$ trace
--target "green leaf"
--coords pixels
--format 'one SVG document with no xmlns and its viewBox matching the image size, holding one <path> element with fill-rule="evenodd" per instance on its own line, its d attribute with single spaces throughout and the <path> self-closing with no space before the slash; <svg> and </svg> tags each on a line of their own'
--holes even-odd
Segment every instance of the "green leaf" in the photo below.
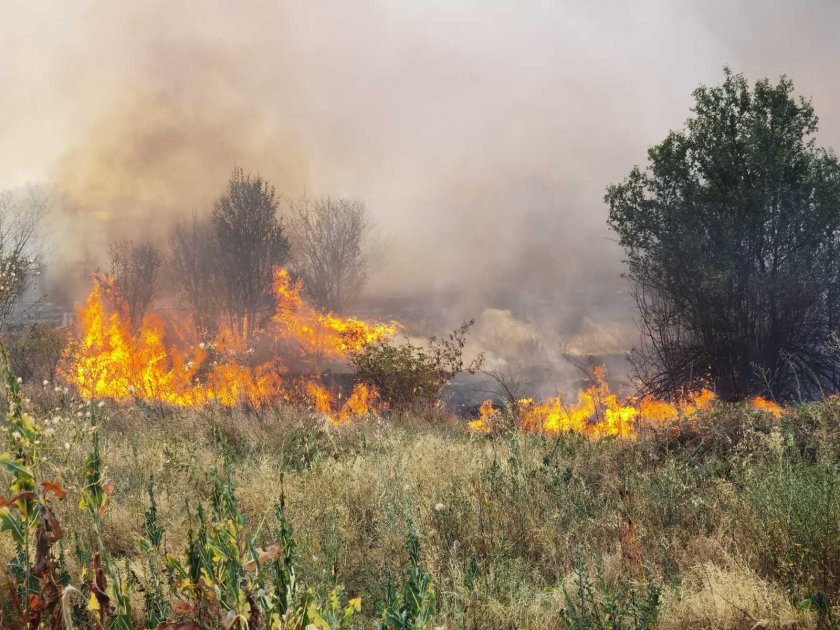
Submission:
<svg viewBox="0 0 840 630">
<path fill-rule="evenodd" d="M 17 478 L 25 478 L 31 480 L 34 484 L 34 475 L 30 469 L 25 465 L 21 459 L 13 457 L 10 453 L 0 454 L 0 467 Z"/>
<path fill-rule="evenodd" d="M 25 534 L 21 523 L 17 517 L 12 513 L 8 507 L 2 507 L 0 510 L 0 531 L 9 531 L 17 545 L 25 545 Z"/>
</svg>

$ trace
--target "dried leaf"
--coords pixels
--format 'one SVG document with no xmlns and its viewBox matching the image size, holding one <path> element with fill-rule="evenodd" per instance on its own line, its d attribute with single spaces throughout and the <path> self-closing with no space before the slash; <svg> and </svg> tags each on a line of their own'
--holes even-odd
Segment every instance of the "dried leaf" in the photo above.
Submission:
<svg viewBox="0 0 840 630">
<path fill-rule="evenodd" d="M 51 493 L 55 496 L 60 500 L 64 499 L 66 495 L 65 490 L 61 486 L 58 480 L 54 481 L 44 480 L 46 481 L 42 481 L 42 487 L 46 493 Z"/>
</svg>

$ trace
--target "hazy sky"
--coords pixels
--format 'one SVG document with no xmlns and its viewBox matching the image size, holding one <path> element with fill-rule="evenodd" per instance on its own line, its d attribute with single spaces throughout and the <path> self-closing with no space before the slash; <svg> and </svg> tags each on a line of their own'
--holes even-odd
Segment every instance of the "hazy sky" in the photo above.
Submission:
<svg viewBox="0 0 840 630">
<path fill-rule="evenodd" d="M 0 187 L 33 180 L 54 182 L 62 193 L 58 255 L 116 237 L 164 234 L 172 217 L 208 209 L 235 163 L 269 177 L 284 195 L 329 193 L 362 197 L 392 244 L 382 272 L 375 275 L 373 289 L 384 292 L 456 288 L 471 307 L 506 307 L 547 300 L 583 313 L 609 308 L 609 298 L 620 286 L 621 256 L 605 225 L 604 189 L 645 159 L 645 150 L 688 117 L 692 90 L 700 83 L 719 83 L 725 63 L 752 78 L 789 74 L 799 93 L 811 97 L 821 120 L 820 144 L 840 147 L 840 90 L 838 79 L 840 1 L 794 1 L 482 1 L 188 2 L 61 2 L 6 0 L 0 10 Z M 616 300 L 620 320 L 627 301 Z"/>
</svg>

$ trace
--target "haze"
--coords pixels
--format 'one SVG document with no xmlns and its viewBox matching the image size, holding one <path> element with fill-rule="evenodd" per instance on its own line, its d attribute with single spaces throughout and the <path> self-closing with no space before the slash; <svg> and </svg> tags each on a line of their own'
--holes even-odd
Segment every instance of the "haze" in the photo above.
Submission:
<svg viewBox="0 0 840 630">
<path fill-rule="evenodd" d="M 451 319 L 499 312 L 585 338 L 587 321 L 614 345 L 627 346 L 632 312 L 622 279 L 621 253 L 605 225 L 604 188 L 644 161 L 646 149 L 686 119 L 697 84 L 720 82 L 724 64 L 752 79 L 790 75 L 799 94 L 811 97 L 821 120 L 820 144 L 840 147 L 840 97 L 834 77 L 840 52 L 840 4 L 833 2 L 732 2 L 483 2 L 360 2 L 252 3 L 206 2 L 81 3 L 5 2 L 0 23 L 0 86 L 0 188 L 32 181 L 55 183 L 60 205 L 52 219 L 53 267 L 66 270 L 113 238 L 161 238 L 175 219 L 208 210 L 235 163 L 269 178 L 285 196 L 325 193 L 363 198 L 390 247 L 372 278 L 369 295 L 416 295 L 451 310 Z"/>
</svg>

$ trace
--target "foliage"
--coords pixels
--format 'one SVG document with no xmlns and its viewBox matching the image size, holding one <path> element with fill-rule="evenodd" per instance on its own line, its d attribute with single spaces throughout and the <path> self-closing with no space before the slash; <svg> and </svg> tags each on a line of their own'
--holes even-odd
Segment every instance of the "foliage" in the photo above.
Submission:
<svg viewBox="0 0 840 630">
<path fill-rule="evenodd" d="M 809 101 L 793 98 L 793 83 L 783 77 L 775 86 L 765 79 L 750 87 L 745 78 L 726 70 L 723 85 L 695 89 L 694 117 L 648 152 L 648 170 L 633 169 L 625 181 L 609 187 L 605 198 L 610 208 L 609 222 L 625 250 L 645 343 L 637 356 L 639 375 L 649 391 L 671 394 L 698 379 L 709 378 L 722 398 L 738 400 L 768 391 L 777 397 L 814 396 L 840 388 L 839 356 L 828 347 L 840 324 L 840 206 L 840 165 L 833 152 L 814 146 L 817 118 Z"/>
<path fill-rule="evenodd" d="M 259 627 L 302 628 L 303 620 L 318 627 L 422 626 L 523 628 L 528 627 L 657 627 L 661 628 L 830 627 L 840 612 L 837 457 L 840 452 L 840 398 L 786 409 L 781 416 L 724 403 L 666 431 L 640 432 L 638 441 L 589 439 L 574 433 L 552 436 L 513 432 L 498 435 L 466 433 L 459 418 L 433 425 L 412 422 L 412 414 L 395 414 L 390 422 L 357 422 L 326 430 L 313 424 L 310 411 L 290 405 L 256 411 L 206 408 L 149 417 L 136 407 L 89 404 L 38 383 L 20 383 L 11 375 L 4 410 L 8 453 L 18 460 L 22 442 L 13 435 L 17 427 L 37 432 L 22 451 L 32 462 L 0 471 L 3 487 L 34 485 L 36 505 L 42 499 L 63 531 L 46 553 L 58 591 L 35 573 L 39 527 L 29 531 L 29 547 L 15 544 L 13 532 L 24 532 L 12 490 L 4 492 L 11 521 L 0 535 L 0 554 L 12 587 L 0 586 L 0 626 L 16 629 L 26 617 L 24 602 L 61 602 L 41 612 L 40 627 L 49 627 L 54 612 L 80 629 L 122 624 L 163 630 L 235 627 L 259 611 Z M 403 565 L 384 583 L 381 567 L 394 567 L 399 557 Z M 407 545 L 405 514 L 413 515 Z M 355 595 L 382 606 L 361 606 Z M 64 502 L 48 487 L 67 492 Z"/>
<path fill-rule="evenodd" d="M 145 627 L 159 629 L 213 627 L 228 629 L 260 628 L 334 630 L 345 627 L 360 610 L 361 599 L 346 600 L 343 587 L 336 584 L 324 599 L 297 579 L 297 552 L 292 529 L 286 517 L 282 497 L 276 508 L 275 542 L 263 548 L 257 546 L 255 536 L 237 502 L 227 463 L 222 477 L 213 472 L 209 516 L 199 504 L 195 533 L 191 528 L 182 560 L 167 554 L 165 565 L 170 578 L 164 583 L 158 558 L 162 555 L 165 530 L 159 522 L 153 480 L 147 486 L 149 504 L 144 516 L 138 546 L 146 561 L 146 576 L 139 588 L 143 594 Z M 38 628 L 47 622 L 50 628 L 63 629 L 80 622 L 91 628 L 129 630 L 132 626 L 131 588 L 138 585 L 137 578 L 124 579 L 106 545 L 103 518 L 115 485 L 106 475 L 95 413 L 91 413 L 91 449 L 82 462 L 78 507 L 87 515 L 86 540 L 77 536 L 77 553 L 81 567 L 79 589 L 67 584 L 62 556 L 57 558 L 54 547 L 64 532 L 50 505 L 51 496 L 62 500 L 67 493 L 57 481 L 37 481 L 35 470 L 42 459 L 43 428 L 23 408 L 20 380 L 14 376 L 2 350 L 3 374 L 6 385 L 6 428 L 10 450 L 0 455 L 0 469 L 11 477 L 10 496 L 0 496 L 0 531 L 8 531 L 17 552 L 10 568 L 19 580 L 10 593 L 17 616 L 3 621 L 3 627 Z M 73 596 L 86 598 L 86 616 L 79 617 L 77 608 L 70 603 Z M 171 605 L 169 591 L 178 599 Z"/>
<path fill-rule="evenodd" d="M 764 569 L 773 572 L 781 579 L 789 582 L 796 593 L 811 595 L 815 593 L 840 592 L 840 549 L 836 543 L 840 538 L 840 465 L 832 461 L 822 461 L 806 465 L 797 456 L 760 464 L 745 472 L 743 479 L 749 509 L 744 522 L 762 550 Z"/>
<path fill-rule="evenodd" d="M 12 478 L 10 498 L 3 497 L 0 512 L 1 530 L 9 531 L 17 551 L 17 570 L 23 577 L 12 596 L 20 627 L 37 628 L 48 618 L 51 629 L 68 627 L 72 616 L 68 597 L 81 591 L 63 583 L 53 547 L 63 535 L 63 530 L 49 503 L 50 495 L 62 500 L 67 493 L 57 481 L 44 480 L 38 485 L 34 470 L 39 463 L 44 432 L 31 415 L 24 411 L 20 382 L 11 372 L 4 349 L 0 356 L 6 388 L 7 428 L 12 452 L 0 455 L 0 465 Z M 90 594 L 87 608 L 95 627 L 130 628 L 131 610 L 119 573 L 108 562 L 102 536 L 101 517 L 106 507 L 112 484 L 104 479 L 97 432 L 94 426 L 92 448 L 83 465 L 80 508 L 88 512 L 94 537 L 92 561 L 89 567 L 84 567 L 80 577 L 88 579 L 82 591 Z"/>
<path fill-rule="evenodd" d="M 480 368 L 484 357 L 480 355 L 466 364 L 463 355 L 469 330 L 473 323 L 472 319 L 453 331 L 445 338 L 429 337 L 427 347 L 415 345 L 407 340 L 399 345 L 390 339 L 383 339 L 364 345 L 361 350 L 350 354 L 350 362 L 356 370 L 357 379 L 374 387 L 382 400 L 393 409 L 405 409 L 421 404 L 434 404 L 438 399 L 441 389 L 459 373 L 465 372 L 473 373 Z"/>
<path fill-rule="evenodd" d="M 564 585 L 563 592 L 566 606 L 560 610 L 560 617 L 563 623 L 572 630 L 645 630 L 655 628 L 660 606 L 661 587 L 648 581 L 641 585 L 625 583 L 616 588 L 607 585 L 600 571 L 592 578 L 580 555 L 576 560 L 574 572 L 575 583 L 573 593 Z"/>
<path fill-rule="evenodd" d="M 3 344 L 7 350 L 10 366 L 15 375 L 27 382 L 41 383 L 46 380 L 50 385 L 55 381 L 59 362 L 66 343 L 66 338 L 63 330 L 48 326 L 35 325 L 26 330 L 7 332 L 3 337 Z"/>
<path fill-rule="evenodd" d="M 226 190 L 215 203 L 212 214 L 212 224 L 215 241 L 216 267 L 224 298 L 224 310 L 230 322 L 244 337 L 249 338 L 257 323 L 257 319 L 271 303 L 272 270 L 286 261 L 289 251 L 289 242 L 277 213 L 279 203 L 274 187 L 259 175 L 253 177 L 235 166 Z"/>
<path fill-rule="evenodd" d="M 167 555 L 167 565 L 175 580 L 175 592 L 179 599 L 174 608 L 180 621 L 191 620 L 199 627 L 218 625 L 224 628 L 314 628 L 320 630 L 335 630 L 346 626 L 360 609 L 360 598 L 345 602 L 343 587 L 335 586 L 324 601 L 320 600 L 313 589 L 303 586 L 297 578 L 297 557 L 292 529 L 285 516 L 283 498 L 276 506 L 275 541 L 263 548 L 257 546 L 254 533 L 248 529 L 246 519 L 236 500 L 227 465 L 223 477 L 214 473 L 209 516 L 199 504 L 196 531 L 190 530 L 183 559 Z"/>
<path fill-rule="evenodd" d="M 381 628 L 385 630 L 396 630 L 423 629 L 429 627 L 435 612 L 435 592 L 431 584 L 431 578 L 420 563 L 420 544 L 413 524 L 409 519 L 407 542 L 409 564 L 403 577 L 402 596 L 398 596 L 396 588 L 389 576 L 387 581 Z"/>
</svg>

